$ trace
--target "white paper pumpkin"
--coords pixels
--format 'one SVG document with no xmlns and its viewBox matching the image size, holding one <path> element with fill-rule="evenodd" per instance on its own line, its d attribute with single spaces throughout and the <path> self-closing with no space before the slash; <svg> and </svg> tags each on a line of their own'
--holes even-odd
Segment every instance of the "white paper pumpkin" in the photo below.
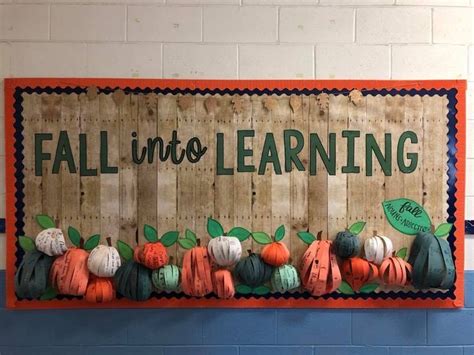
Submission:
<svg viewBox="0 0 474 355">
<path fill-rule="evenodd" d="M 380 265 L 384 259 L 391 256 L 393 251 L 393 245 L 391 241 L 388 237 L 384 236 L 376 236 L 378 235 L 367 238 L 364 245 L 365 256 L 366 260 L 375 264 Z"/>
<path fill-rule="evenodd" d="M 118 269 L 121 265 L 121 261 L 120 256 L 116 248 L 111 246 L 99 245 L 91 251 L 88 260 L 87 265 L 90 272 L 99 277 L 113 277 Z"/>
<path fill-rule="evenodd" d="M 217 265 L 222 266 L 231 266 L 238 262 L 241 258 L 242 250 L 241 244 L 238 238 L 225 236 L 221 236 L 212 239 L 208 245 L 208 252 L 211 258 Z"/>
<path fill-rule="evenodd" d="M 49 228 L 40 232 L 37 236 L 35 240 L 36 249 L 50 256 L 54 256 L 63 255 L 67 250 L 65 239 L 63 233 L 60 229 L 54 228 Z"/>
</svg>

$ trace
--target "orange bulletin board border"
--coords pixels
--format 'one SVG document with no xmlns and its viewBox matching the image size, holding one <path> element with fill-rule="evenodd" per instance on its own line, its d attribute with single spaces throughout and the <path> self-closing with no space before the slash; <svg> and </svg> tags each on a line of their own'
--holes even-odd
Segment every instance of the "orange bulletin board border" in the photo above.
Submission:
<svg viewBox="0 0 474 355">
<path fill-rule="evenodd" d="M 464 305 L 464 205 L 465 183 L 465 118 L 466 104 L 465 100 L 466 80 L 417 80 L 413 81 L 335 80 L 183 80 L 161 79 L 118 79 L 38 78 L 15 78 L 5 80 L 5 125 L 6 147 L 6 174 L 7 262 L 6 269 L 7 307 L 18 309 L 75 308 L 196 308 L 204 307 L 223 308 L 398 308 L 458 308 Z M 453 297 L 444 299 L 421 298 L 406 298 L 402 296 L 394 298 L 371 298 L 366 295 L 359 295 L 355 298 L 344 295 L 335 299 L 329 296 L 302 298 L 295 299 L 247 296 L 229 300 L 223 300 L 212 297 L 199 299 L 190 297 L 157 299 L 153 298 L 144 302 L 135 302 L 122 298 L 106 304 L 92 304 L 80 299 L 57 299 L 48 301 L 26 300 L 17 300 L 14 288 L 14 276 L 16 269 L 17 234 L 16 219 L 15 137 L 14 94 L 17 89 L 34 88 L 52 88 L 79 87 L 86 88 L 90 86 L 101 88 L 119 88 L 125 90 L 132 88 L 153 88 L 219 90 L 259 90 L 263 91 L 280 90 L 284 92 L 294 90 L 319 90 L 336 89 L 349 91 L 353 89 L 364 90 L 450 90 L 456 89 L 455 132 L 455 169 L 456 173 L 454 191 L 455 245 L 453 254 L 455 259 L 456 275 Z"/>
</svg>

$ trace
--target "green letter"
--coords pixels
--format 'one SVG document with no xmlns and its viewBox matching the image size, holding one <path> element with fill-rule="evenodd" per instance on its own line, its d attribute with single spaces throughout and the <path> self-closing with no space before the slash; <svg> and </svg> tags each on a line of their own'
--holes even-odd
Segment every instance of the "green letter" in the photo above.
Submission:
<svg viewBox="0 0 474 355">
<path fill-rule="evenodd" d="M 404 152 L 404 144 L 407 139 L 409 139 L 411 143 L 418 143 L 418 139 L 416 133 L 412 131 L 406 131 L 400 136 L 397 148 L 397 160 L 399 168 L 401 172 L 407 174 L 412 172 L 416 169 L 418 160 L 418 153 L 407 153 L 407 158 L 410 162 L 409 166 L 406 166 L 403 158 Z"/>
<path fill-rule="evenodd" d="M 55 158 L 52 171 L 53 174 L 58 174 L 62 160 L 67 162 L 70 173 L 76 173 L 76 169 L 68 135 L 66 131 L 60 131 L 57 145 Z"/>
<path fill-rule="evenodd" d="M 292 172 L 292 161 L 295 165 L 299 171 L 305 171 L 304 167 L 301 161 L 298 156 L 303 148 L 304 144 L 304 138 L 301 132 L 294 130 L 285 130 L 284 133 L 285 160 L 285 172 Z M 296 146 L 293 149 L 291 146 L 291 137 L 295 137 L 297 142 Z"/>
<path fill-rule="evenodd" d="M 224 137 L 223 133 L 217 133 L 217 160 L 216 165 L 217 175 L 233 175 L 235 169 L 231 168 L 225 168 L 224 165 Z"/>
<path fill-rule="evenodd" d="M 80 158 L 80 175 L 83 176 L 97 176 L 97 169 L 89 169 L 87 166 L 87 135 L 83 133 L 82 132 L 79 136 Z"/>
<path fill-rule="evenodd" d="M 100 134 L 100 157 L 101 173 L 108 174 L 114 174 L 118 173 L 118 167 L 108 166 L 108 135 L 107 131 L 101 131 Z"/>
<path fill-rule="evenodd" d="M 373 134 L 367 134 L 366 137 L 366 176 L 372 176 L 373 167 L 372 162 L 373 158 L 371 153 L 374 153 L 386 177 L 392 175 L 391 162 L 392 164 L 392 153 L 391 134 L 386 132 L 385 137 L 385 158 L 382 153 L 380 148 L 376 141 Z"/>
<path fill-rule="evenodd" d="M 360 168 L 361 167 L 353 165 L 355 164 L 354 158 L 355 152 L 355 139 L 356 137 L 360 137 L 360 131 L 347 130 L 349 131 L 344 130 L 343 132 L 342 130 L 342 136 L 347 139 L 347 165 L 343 167 L 342 168 L 342 173 L 358 173 L 360 172 Z"/>
<path fill-rule="evenodd" d="M 273 164 L 273 168 L 276 174 L 280 175 L 282 174 L 281 167 L 278 155 L 278 152 L 276 148 L 274 137 L 272 133 L 266 133 L 264 144 L 262 151 L 261 162 L 260 160 L 258 175 L 265 175 L 266 166 L 269 162 Z"/>
<path fill-rule="evenodd" d="M 318 153 L 322 160 L 326 168 L 329 175 L 335 175 L 336 165 L 336 133 L 330 133 L 328 137 L 329 145 L 329 155 L 324 148 L 318 134 L 310 133 L 310 175 L 317 175 L 317 158 L 316 153 Z"/>
<path fill-rule="evenodd" d="M 245 137 L 254 137 L 254 130 L 238 130 L 237 133 L 237 172 L 255 172 L 255 165 L 245 165 L 245 157 L 253 155 L 253 149 L 245 149 Z"/>
<path fill-rule="evenodd" d="M 45 140 L 52 140 L 52 136 L 53 137 L 51 133 L 36 133 L 35 136 L 35 176 L 42 176 L 42 162 L 45 160 L 50 160 L 51 158 L 51 154 L 49 153 L 43 153 L 42 148 L 43 148 L 42 143 Z"/>
</svg>

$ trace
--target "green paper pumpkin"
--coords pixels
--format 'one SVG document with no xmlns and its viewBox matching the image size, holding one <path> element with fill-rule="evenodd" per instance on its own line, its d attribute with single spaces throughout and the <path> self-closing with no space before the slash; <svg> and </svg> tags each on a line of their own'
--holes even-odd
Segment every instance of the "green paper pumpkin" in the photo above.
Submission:
<svg viewBox="0 0 474 355">
<path fill-rule="evenodd" d="M 175 291 L 178 289 L 180 282 L 180 270 L 178 266 L 174 265 L 167 265 L 152 272 L 152 280 L 154 287 L 161 290 L 170 291 Z"/>
<path fill-rule="evenodd" d="M 144 266 L 131 260 L 123 264 L 116 272 L 114 278 L 117 292 L 129 299 L 136 301 L 143 301 L 148 299 L 151 295 L 153 289 L 151 277 L 151 270 Z"/>
<path fill-rule="evenodd" d="M 334 242 L 334 248 L 335 254 L 339 257 L 343 259 L 350 258 L 358 255 L 360 251 L 360 240 L 358 236 L 348 231 L 344 231 L 338 233 Z"/>
<path fill-rule="evenodd" d="M 273 268 L 267 264 L 261 259 L 260 255 L 251 253 L 248 257 L 241 259 L 236 265 L 234 271 L 235 276 L 244 284 L 251 287 L 256 287 L 261 285 L 267 282 L 271 279 L 272 273 Z"/>
<path fill-rule="evenodd" d="M 275 269 L 272 274 L 271 283 L 274 290 L 281 293 L 284 293 L 288 291 L 300 287 L 300 281 L 298 273 L 295 267 L 291 265 L 284 265 Z"/>
<path fill-rule="evenodd" d="M 54 258 L 36 250 L 26 253 L 15 275 L 15 287 L 17 296 L 21 298 L 35 299 L 40 297 L 44 294 L 48 287 L 49 274 Z"/>
</svg>

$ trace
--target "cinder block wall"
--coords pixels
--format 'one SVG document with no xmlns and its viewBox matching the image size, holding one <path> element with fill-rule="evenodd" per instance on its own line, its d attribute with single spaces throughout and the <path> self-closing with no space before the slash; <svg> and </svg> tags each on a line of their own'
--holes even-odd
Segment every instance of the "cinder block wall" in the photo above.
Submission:
<svg viewBox="0 0 474 355">
<path fill-rule="evenodd" d="M 474 82 L 474 0 L 101 0 L 0 0 L 0 84 L 7 77 L 82 77 L 235 78 L 396 79 L 415 79 L 460 78 L 470 80 L 469 88 Z M 474 272 L 466 271 L 466 309 L 458 311 L 392 310 L 366 311 L 322 310 L 147 310 L 59 311 L 13 312 L 5 311 L 2 290 L 0 316 L 0 354 L 7 354 L 208 354 L 259 355 L 299 354 L 474 354 L 474 298 Z M 467 219 L 474 219 L 474 90 L 470 88 L 468 106 Z M 5 215 L 4 136 L 0 129 L 0 219 Z M 466 245 L 466 270 L 474 269 L 474 238 L 468 237 Z M 4 235 L 0 235 L 0 268 L 4 266 Z M 0 95 L 0 127 L 3 127 L 3 86 Z M 0 292 L 5 283 L 0 272 Z"/>
</svg>

